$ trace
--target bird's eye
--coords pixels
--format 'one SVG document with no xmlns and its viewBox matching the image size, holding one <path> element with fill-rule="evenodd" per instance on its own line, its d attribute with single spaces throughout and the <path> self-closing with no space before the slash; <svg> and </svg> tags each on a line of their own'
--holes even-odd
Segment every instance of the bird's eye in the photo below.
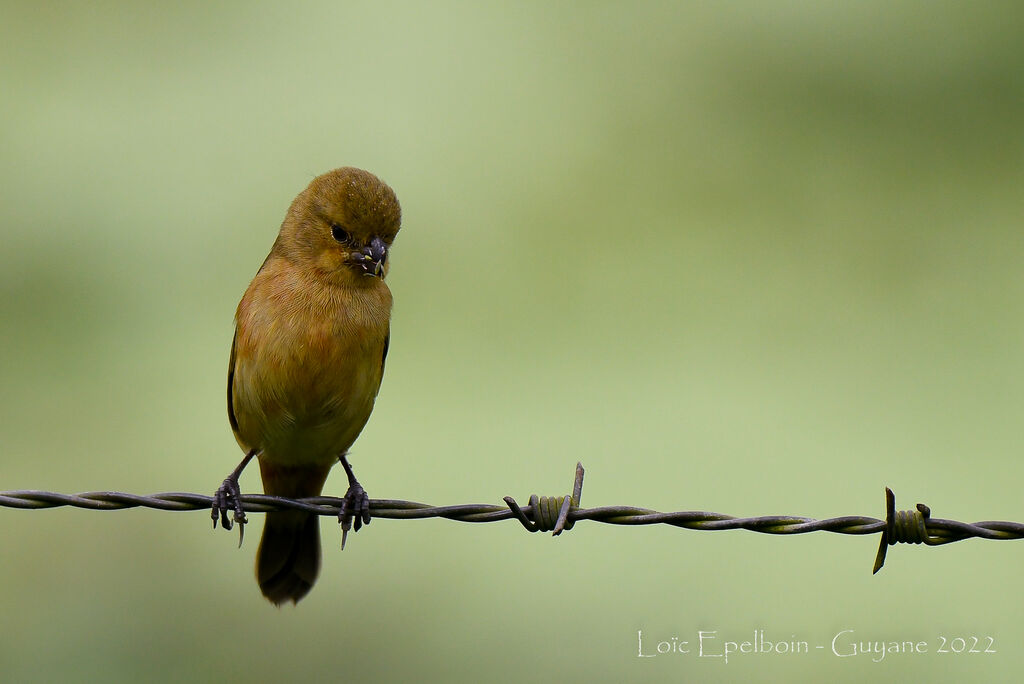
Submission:
<svg viewBox="0 0 1024 684">
<path fill-rule="evenodd" d="M 348 243 L 351 238 L 350 234 L 337 224 L 332 224 L 331 228 L 332 236 L 338 243 Z"/>
</svg>

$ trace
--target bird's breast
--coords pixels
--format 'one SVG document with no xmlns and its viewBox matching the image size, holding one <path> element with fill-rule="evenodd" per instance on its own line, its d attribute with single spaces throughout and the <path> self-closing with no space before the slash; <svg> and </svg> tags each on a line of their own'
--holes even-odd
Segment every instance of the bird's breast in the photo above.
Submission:
<svg viewBox="0 0 1024 684">
<path fill-rule="evenodd" d="M 330 293 L 327 297 L 311 298 L 308 287 L 297 297 L 279 297 L 273 287 L 266 291 L 251 287 L 238 310 L 232 401 L 238 425 L 239 441 L 262 450 L 261 460 L 284 465 L 330 463 L 351 446 L 369 417 L 381 380 L 383 355 L 391 302 L 360 301 L 359 293 Z"/>
</svg>

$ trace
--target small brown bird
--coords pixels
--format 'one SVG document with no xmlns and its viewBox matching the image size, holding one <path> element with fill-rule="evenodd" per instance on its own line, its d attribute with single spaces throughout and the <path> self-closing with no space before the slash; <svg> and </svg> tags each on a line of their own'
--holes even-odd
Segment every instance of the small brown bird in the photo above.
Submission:
<svg viewBox="0 0 1024 684">
<path fill-rule="evenodd" d="M 350 481 L 341 511 L 342 549 L 354 519 L 356 532 L 369 520 L 369 498 L 355 477 L 345 455 L 370 417 L 382 378 L 388 348 L 392 295 L 384 280 L 389 268 L 388 253 L 400 228 L 401 210 L 393 190 L 374 175 L 348 166 L 318 176 L 292 202 L 272 249 L 238 305 L 228 372 L 228 413 L 232 430 L 246 456 L 216 492 L 212 516 L 230 530 L 229 509 L 242 531 L 245 521 L 237 479 L 252 457 L 258 457 L 265 494 L 294 498 L 318 496 L 333 465 L 340 461 Z M 265 597 L 275 604 L 298 601 L 311 590 L 320 569 L 320 542 L 317 516 L 302 512 L 268 512 L 256 562 L 257 581 Z"/>
</svg>

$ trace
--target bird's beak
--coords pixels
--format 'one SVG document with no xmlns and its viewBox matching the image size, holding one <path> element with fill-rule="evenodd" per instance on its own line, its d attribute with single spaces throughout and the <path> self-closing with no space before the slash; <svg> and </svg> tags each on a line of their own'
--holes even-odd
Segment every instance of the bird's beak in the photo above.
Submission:
<svg viewBox="0 0 1024 684">
<path fill-rule="evenodd" d="M 359 252 L 352 256 L 358 257 L 357 264 L 362 268 L 364 275 L 380 277 L 384 278 L 384 267 L 387 257 L 387 245 L 378 237 L 373 237 L 370 243 Z"/>
</svg>

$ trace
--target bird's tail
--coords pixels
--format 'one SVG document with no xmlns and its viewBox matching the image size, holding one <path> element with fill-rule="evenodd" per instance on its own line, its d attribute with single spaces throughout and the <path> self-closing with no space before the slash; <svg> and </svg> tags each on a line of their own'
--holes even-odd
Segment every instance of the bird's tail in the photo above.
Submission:
<svg viewBox="0 0 1024 684">
<path fill-rule="evenodd" d="M 308 593 L 316 581 L 320 567 L 320 541 L 318 516 L 298 511 L 282 511 L 267 513 L 256 562 L 256 571 L 259 587 L 266 598 L 278 606 L 289 601 L 296 603 Z M 260 461 L 265 493 L 296 498 L 319 495 L 329 469 L 299 472 L 286 472 L 267 466 Z"/>
<path fill-rule="evenodd" d="M 287 511 L 267 513 L 262 537 L 257 555 L 257 579 L 263 595 L 273 603 L 279 605 L 288 601 L 297 602 L 309 592 L 317 578 L 320 566 L 319 522 L 316 516 L 304 512 Z"/>
</svg>

